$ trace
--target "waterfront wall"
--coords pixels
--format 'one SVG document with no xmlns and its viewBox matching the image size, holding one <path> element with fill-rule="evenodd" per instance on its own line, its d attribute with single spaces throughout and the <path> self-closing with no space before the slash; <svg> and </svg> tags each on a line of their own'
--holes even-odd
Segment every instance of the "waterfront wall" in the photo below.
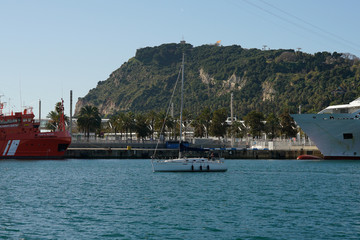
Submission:
<svg viewBox="0 0 360 240">
<path fill-rule="evenodd" d="M 135 148 L 113 148 L 109 147 L 107 148 L 69 148 L 65 154 L 65 158 L 90 159 L 149 159 L 153 156 L 155 149 Z M 322 157 L 320 151 L 316 150 L 262 150 L 240 149 L 228 149 L 222 150 L 218 149 L 212 151 L 217 154 L 218 154 L 226 159 L 296 159 L 300 155 L 307 154 Z M 174 158 L 178 157 L 178 150 L 161 148 L 157 150 L 156 155 L 159 158 Z M 209 153 L 207 152 L 187 152 L 185 156 L 192 157 L 207 157 Z"/>
</svg>

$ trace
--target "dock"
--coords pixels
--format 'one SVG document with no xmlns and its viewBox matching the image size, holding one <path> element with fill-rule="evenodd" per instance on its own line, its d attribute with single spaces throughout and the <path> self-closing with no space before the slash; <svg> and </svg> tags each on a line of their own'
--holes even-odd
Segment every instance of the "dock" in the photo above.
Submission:
<svg viewBox="0 0 360 240">
<path fill-rule="evenodd" d="M 113 144 L 104 144 L 95 146 L 88 144 L 72 144 L 66 152 L 64 158 L 75 159 L 150 159 L 154 155 L 155 145 L 131 144 L 124 146 Z M 300 155 L 312 155 L 322 157 L 321 152 L 316 149 L 299 149 L 279 150 L 232 148 L 218 148 L 214 147 L 209 149 L 214 153 L 227 159 L 295 159 Z M 156 151 L 156 156 L 159 158 L 174 158 L 178 157 L 179 153 L 177 149 L 169 149 L 162 143 Z M 207 157 L 210 152 L 193 152 L 191 151 L 184 154 L 189 157 Z"/>
</svg>

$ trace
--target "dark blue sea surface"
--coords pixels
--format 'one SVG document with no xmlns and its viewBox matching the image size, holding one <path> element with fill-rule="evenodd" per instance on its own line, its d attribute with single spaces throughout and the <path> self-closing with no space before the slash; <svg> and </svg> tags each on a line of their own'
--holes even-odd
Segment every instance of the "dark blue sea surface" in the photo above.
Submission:
<svg viewBox="0 0 360 240">
<path fill-rule="evenodd" d="M 315 161 L 275 160 L 227 160 L 228 171 L 224 173 L 152 173 L 150 160 L 81 160 L 35 161 L 0 160 L 0 239 L 239 239 L 360 239 L 360 161 Z"/>
</svg>

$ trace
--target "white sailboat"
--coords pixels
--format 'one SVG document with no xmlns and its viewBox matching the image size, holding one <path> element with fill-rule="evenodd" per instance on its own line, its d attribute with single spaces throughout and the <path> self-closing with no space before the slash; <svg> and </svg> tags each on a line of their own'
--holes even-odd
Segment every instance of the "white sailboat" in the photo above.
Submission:
<svg viewBox="0 0 360 240">
<path fill-rule="evenodd" d="M 225 163 L 223 158 L 215 158 L 213 154 L 207 158 L 188 158 L 182 155 L 181 147 L 182 141 L 182 124 L 183 100 L 184 76 L 184 55 L 183 53 L 181 71 L 182 75 L 181 82 L 181 97 L 180 120 L 180 129 L 179 152 L 179 157 L 175 159 L 156 159 L 153 157 L 151 161 L 152 163 L 153 172 L 223 172 L 227 171 L 227 167 Z"/>
</svg>

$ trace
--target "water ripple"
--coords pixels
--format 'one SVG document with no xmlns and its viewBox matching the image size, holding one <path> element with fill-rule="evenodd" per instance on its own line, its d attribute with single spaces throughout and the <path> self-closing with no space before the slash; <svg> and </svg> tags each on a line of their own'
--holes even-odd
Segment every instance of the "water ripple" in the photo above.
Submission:
<svg viewBox="0 0 360 240">
<path fill-rule="evenodd" d="M 224 173 L 152 173 L 150 162 L 146 160 L 69 160 L 65 161 L 0 161 L 0 172 L 2 179 L 0 186 L 0 202 L 1 206 L 0 223 L 0 239 L 345 239 L 360 239 L 360 192 L 358 185 L 360 178 L 360 162 L 352 161 L 254 161 L 248 160 L 228 161 L 229 171 Z"/>
</svg>

